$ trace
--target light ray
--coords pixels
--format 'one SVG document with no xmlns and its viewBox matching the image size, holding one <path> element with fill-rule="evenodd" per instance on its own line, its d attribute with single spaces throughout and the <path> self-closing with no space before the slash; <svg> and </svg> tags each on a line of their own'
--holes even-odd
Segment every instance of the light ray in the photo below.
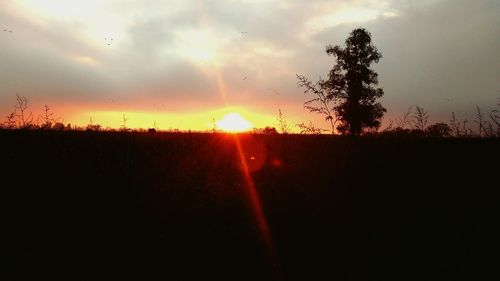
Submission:
<svg viewBox="0 0 500 281">
<path fill-rule="evenodd" d="M 240 163 L 240 167 L 244 178 L 244 183 L 258 227 L 267 248 L 267 253 L 269 261 L 273 267 L 274 273 L 278 279 L 282 279 L 278 256 L 274 245 L 270 229 L 265 215 L 262 206 L 259 196 L 256 189 L 255 184 L 251 175 L 249 166 L 246 160 L 244 151 L 241 144 L 238 133 L 233 136 L 235 142 Z"/>
<path fill-rule="evenodd" d="M 217 66 L 213 65 L 213 67 L 217 84 L 218 90 L 221 96 L 225 106 L 228 106 L 227 97 L 227 92 L 225 83 L 221 72 L 218 68 Z"/>
</svg>

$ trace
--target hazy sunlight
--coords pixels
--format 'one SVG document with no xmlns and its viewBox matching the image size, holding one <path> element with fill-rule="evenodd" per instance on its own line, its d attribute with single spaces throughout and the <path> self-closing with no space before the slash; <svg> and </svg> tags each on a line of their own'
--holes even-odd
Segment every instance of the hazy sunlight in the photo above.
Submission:
<svg viewBox="0 0 500 281">
<path fill-rule="evenodd" d="M 216 122 L 218 128 L 219 128 L 224 131 L 229 132 L 242 132 L 250 130 L 252 128 L 252 124 L 247 120 L 243 118 L 240 114 L 232 112 L 227 114 L 222 118 L 222 119 Z"/>
</svg>

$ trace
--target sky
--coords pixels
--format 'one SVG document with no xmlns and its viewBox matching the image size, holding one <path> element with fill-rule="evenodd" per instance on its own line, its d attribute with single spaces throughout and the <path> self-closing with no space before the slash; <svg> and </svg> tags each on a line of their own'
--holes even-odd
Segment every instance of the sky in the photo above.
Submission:
<svg viewBox="0 0 500 281">
<path fill-rule="evenodd" d="M 233 0 L 205 1 L 183 0 L 1 0 L 0 5 L 0 112 L 2 120 L 13 110 L 17 94 L 28 98 L 28 107 L 35 117 L 42 113 L 44 105 L 48 105 L 54 114 L 66 123 L 83 126 L 92 121 L 105 127 L 120 127 L 125 114 L 128 127 L 145 128 L 155 125 L 161 129 L 202 130 L 210 129 L 212 122 L 231 112 L 239 113 L 256 127 L 275 126 L 279 108 L 290 125 L 310 121 L 319 127 L 329 128 L 323 116 L 312 114 L 303 108 L 303 102 L 309 98 L 297 84 L 296 74 L 303 74 L 314 80 L 325 76 L 336 61 L 325 53 L 325 45 L 343 45 L 350 31 L 358 27 L 366 28 L 383 57 L 373 68 L 379 73 L 380 85 L 386 93 L 380 100 L 387 111 L 384 122 L 401 117 L 410 106 L 419 105 L 429 112 L 431 122 L 448 121 L 452 111 L 460 118 L 472 119 L 477 105 L 486 112 L 498 107 L 500 96 L 500 1 L 496 0 L 350 0 Z"/>
</svg>

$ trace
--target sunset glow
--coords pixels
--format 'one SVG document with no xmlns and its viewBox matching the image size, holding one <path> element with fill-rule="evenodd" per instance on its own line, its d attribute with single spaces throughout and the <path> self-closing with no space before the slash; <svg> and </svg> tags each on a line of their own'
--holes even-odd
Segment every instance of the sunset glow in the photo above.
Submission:
<svg viewBox="0 0 500 281">
<path fill-rule="evenodd" d="M 240 114 L 232 112 L 233 113 L 226 114 L 222 119 L 217 122 L 216 123 L 218 128 L 222 129 L 223 131 L 230 132 L 242 132 L 250 130 L 252 128 L 252 124 L 247 120 L 243 118 Z"/>
<path fill-rule="evenodd" d="M 0 123 L 12 112 L 18 94 L 28 99 L 30 112 L 36 117 L 42 115 L 45 104 L 50 107 L 55 119 L 80 127 L 86 127 L 91 118 L 104 128 L 120 129 L 124 115 L 128 116 L 128 128 L 149 128 L 155 124 L 164 130 L 174 129 L 203 131 L 212 129 L 215 122 L 222 122 L 219 128 L 228 131 L 239 131 L 254 128 L 276 127 L 276 112 L 281 108 L 293 130 L 298 131 L 296 124 L 311 123 L 316 127 L 329 130 L 330 125 L 321 114 L 312 114 L 302 106 L 309 97 L 297 85 L 296 74 L 303 74 L 314 80 L 327 74 L 335 59 L 324 52 L 326 45 L 341 45 L 351 29 L 362 26 L 370 31 L 383 57 L 377 67 L 380 83 L 385 93 L 383 103 L 387 110 L 382 127 L 405 113 L 409 106 L 417 104 L 430 111 L 430 123 L 449 119 L 451 112 L 463 119 L 473 120 L 475 105 L 486 111 L 494 109 L 498 98 L 498 78 L 494 75 L 499 67 L 497 60 L 490 60 L 498 56 L 498 6 L 495 1 L 425 0 L 410 4 L 405 1 L 389 0 L 289 1 L 275 0 L 206 2 L 189 0 L 140 1 L 130 0 L 99 0 L 77 1 L 51 0 L 0 0 L 0 42 L 2 46 L 0 57 Z M 222 120 L 228 108 L 240 115 L 251 124 L 228 125 Z"/>
<path fill-rule="evenodd" d="M 10 279 L 38 280 L 46 276 L 83 280 L 121 278 L 183 280 L 395 280 L 460 279 L 485 280 L 497 272 L 493 247 L 498 242 L 498 191 L 492 187 L 500 160 L 500 0 L 145 0 L 0 0 L 0 149 L 3 183 L 0 219 L 5 240 L 0 256 L 7 262 L 0 273 Z"/>
<path fill-rule="evenodd" d="M 163 131 L 178 130 L 185 131 L 210 132 L 215 128 L 220 131 L 230 132 L 218 124 L 220 123 L 225 126 L 227 120 L 224 118 L 232 113 L 237 113 L 244 120 L 250 124 L 249 130 L 255 128 L 263 128 L 274 124 L 276 119 L 274 112 L 264 111 L 260 112 L 253 108 L 246 108 L 234 106 L 211 109 L 194 110 L 191 112 L 173 112 L 156 110 L 152 111 L 142 110 L 144 111 L 118 110 L 120 109 L 111 110 L 81 111 L 82 109 L 75 109 L 73 113 L 59 110 L 63 105 L 56 105 L 51 107 L 57 116 L 66 116 L 63 123 L 70 123 L 79 127 L 84 127 L 89 123 L 91 118 L 94 125 L 100 125 L 103 129 L 108 128 L 112 128 L 117 129 L 123 127 L 123 115 L 127 119 L 126 124 L 127 128 L 134 129 L 142 129 L 153 128 L 154 125 L 157 130 Z M 296 118 L 290 117 L 290 122 L 300 122 Z"/>
</svg>

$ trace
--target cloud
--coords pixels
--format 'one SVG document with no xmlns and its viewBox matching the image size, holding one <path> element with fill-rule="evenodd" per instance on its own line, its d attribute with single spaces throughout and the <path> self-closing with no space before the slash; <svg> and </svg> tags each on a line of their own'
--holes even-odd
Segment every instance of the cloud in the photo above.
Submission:
<svg viewBox="0 0 500 281">
<path fill-rule="evenodd" d="M 494 106 L 500 94 L 497 74 L 500 67 L 500 40 L 500 20 L 498 16 L 500 5 L 497 1 L 475 1 L 456 0 L 452 1 L 427 1 L 420 3 L 416 1 L 393 2 L 392 7 L 397 13 L 397 17 L 380 16 L 363 24 L 372 34 L 374 42 L 383 55 L 381 62 L 373 67 L 379 72 L 380 82 L 386 93 L 382 101 L 392 114 L 401 114 L 411 105 L 419 104 L 430 111 L 435 120 L 447 120 L 452 111 L 459 112 L 464 115 L 473 113 L 476 103 L 485 109 Z M 324 46 L 328 44 L 342 45 L 349 32 L 360 25 L 356 23 L 345 23 L 319 32 L 312 39 L 319 47 L 311 46 L 311 50 L 315 48 L 314 52 L 322 51 L 323 66 L 332 64 L 333 60 L 324 54 Z M 313 78 L 328 73 L 320 66 L 320 58 L 311 63 L 308 74 Z M 307 65 L 307 62 L 299 61 L 299 65 Z"/>
<path fill-rule="evenodd" d="M 493 105 L 500 94 L 497 74 L 500 67 L 500 51 L 500 20 L 498 16 L 500 6 L 497 1 L 472 1 L 456 0 L 454 1 L 443 1 L 431 6 L 424 6 L 410 10 L 403 10 L 404 17 L 384 20 L 367 25 L 374 34 L 375 41 L 384 55 L 383 61 L 378 68 L 387 94 L 384 100 L 389 104 L 402 108 L 404 104 L 421 104 L 436 114 L 448 115 L 454 110 L 464 112 L 473 111 L 476 104 L 486 107 Z"/>
</svg>

